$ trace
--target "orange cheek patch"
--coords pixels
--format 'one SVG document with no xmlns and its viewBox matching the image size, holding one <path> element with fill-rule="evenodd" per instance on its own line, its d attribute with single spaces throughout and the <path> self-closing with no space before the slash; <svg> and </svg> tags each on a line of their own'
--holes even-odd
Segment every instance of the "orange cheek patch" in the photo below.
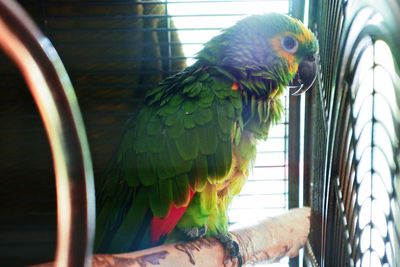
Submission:
<svg viewBox="0 0 400 267">
<path fill-rule="evenodd" d="M 281 39 L 278 35 L 278 37 L 273 38 L 270 43 L 274 51 L 282 58 L 287 61 L 288 66 L 288 70 L 290 74 L 290 75 L 294 75 L 297 71 L 298 67 L 298 63 L 297 63 L 294 55 L 289 53 L 285 51 L 281 48 Z"/>
</svg>

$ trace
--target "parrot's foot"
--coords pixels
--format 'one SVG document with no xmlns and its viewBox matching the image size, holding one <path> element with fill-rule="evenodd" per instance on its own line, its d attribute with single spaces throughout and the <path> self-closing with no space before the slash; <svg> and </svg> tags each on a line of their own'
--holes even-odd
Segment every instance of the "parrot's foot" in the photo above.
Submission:
<svg viewBox="0 0 400 267">
<path fill-rule="evenodd" d="M 192 240 L 200 238 L 205 236 L 207 232 L 207 225 L 203 225 L 205 226 L 189 228 L 185 229 L 181 229 L 181 230 L 186 236 L 189 240 Z"/>
<path fill-rule="evenodd" d="M 237 260 L 237 266 L 241 267 L 243 262 L 242 263 L 243 260 L 239 250 L 239 246 L 237 242 L 236 241 L 232 239 L 231 235 L 229 233 L 227 234 L 219 234 L 214 237 L 219 240 L 228 253 L 228 258 L 225 259 L 228 260 L 233 260 L 231 261 Z"/>
</svg>

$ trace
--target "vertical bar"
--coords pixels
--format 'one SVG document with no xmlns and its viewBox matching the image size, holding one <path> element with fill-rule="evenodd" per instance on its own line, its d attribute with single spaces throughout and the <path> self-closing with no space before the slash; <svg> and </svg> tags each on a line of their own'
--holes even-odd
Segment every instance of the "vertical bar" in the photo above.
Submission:
<svg viewBox="0 0 400 267">
<path fill-rule="evenodd" d="M 298 97 L 290 95 L 289 98 L 289 129 L 288 156 L 289 160 L 288 164 L 289 168 L 289 189 L 288 187 L 289 203 L 288 202 L 289 209 L 294 208 L 299 206 L 300 190 L 300 158 L 301 148 L 300 144 L 301 130 L 301 97 Z M 304 9 L 305 1 L 303 0 L 296 1 L 292 0 L 289 3 L 289 12 L 292 16 L 304 21 Z M 300 266 L 300 258 L 296 257 L 289 260 L 289 266 L 294 267 Z"/>
<path fill-rule="evenodd" d="M 298 207 L 299 201 L 299 181 L 300 171 L 299 167 L 300 153 L 300 118 L 301 104 L 300 97 L 289 95 L 289 130 L 288 153 L 289 163 L 288 161 L 289 171 L 289 208 L 293 208 Z"/>
<path fill-rule="evenodd" d="M 166 27 L 167 27 L 166 31 L 167 35 L 168 51 L 168 56 L 167 54 L 168 60 L 168 73 L 172 72 L 172 48 L 171 41 L 172 43 L 171 30 L 171 23 L 168 12 L 168 0 L 165 0 L 164 6 L 165 6 L 164 10 L 164 14 L 166 22 Z"/>
<path fill-rule="evenodd" d="M 288 147 L 289 159 L 289 208 L 293 208 L 298 207 L 300 194 L 299 193 L 299 187 L 300 183 L 299 179 L 300 173 L 300 157 L 301 149 L 300 144 L 301 128 L 301 97 L 289 95 L 289 143 Z M 299 1 L 290 1 L 290 12 L 292 16 L 297 18 L 303 20 L 304 16 L 304 0 Z"/>
<path fill-rule="evenodd" d="M 289 201 L 288 205 L 289 209 L 294 208 L 299 206 L 299 193 L 300 179 L 299 181 L 300 171 L 299 167 L 300 161 L 300 114 L 301 108 L 300 97 L 293 96 L 289 95 L 289 126 L 288 157 L 289 175 L 288 184 L 289 182 L 288 193 Z M 295 267 L 299 266 L 299 257 L 289 259 L 289 264 L 291 267 Z"/>
<path fill-rule="evenodd" d="M 289 14 L 294 17 L 302 21 L 304 21 L 305 2 L 305 0 L 290 0 L 289 3 Z"/>
</svg>

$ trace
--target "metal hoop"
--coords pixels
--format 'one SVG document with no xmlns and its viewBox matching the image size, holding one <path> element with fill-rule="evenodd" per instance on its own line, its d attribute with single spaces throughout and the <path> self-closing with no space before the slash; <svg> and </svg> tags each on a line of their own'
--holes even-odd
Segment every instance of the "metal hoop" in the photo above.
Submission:
<svg viewBox="0 0 400 267">
<path fill-rule="evenodd" d="M 44 36 L 18 4 L 13 1 L 0 1 L 0 46 L 5 52 L 16 64 L 22 73 L 29 87 L 30 91 L 39 110 L 49 139 L 55 168 L 57 199 L 57 219 L 58 223 L 57 236 L 57 245 L 55 259 L 56 266 L 90 266 L 91 251 L 94 234 L 95 218 L 95 202 L 92 164 L 85 129 L 74 91 L 65 69 L 56 51 L 48 39 Z"/>
</svg>

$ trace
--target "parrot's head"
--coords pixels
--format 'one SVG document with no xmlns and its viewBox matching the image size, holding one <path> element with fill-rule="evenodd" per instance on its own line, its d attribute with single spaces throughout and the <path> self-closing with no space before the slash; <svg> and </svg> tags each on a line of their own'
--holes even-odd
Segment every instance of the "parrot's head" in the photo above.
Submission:
<svg viewBox="0 0 400 267">
<path fill-rule="evenodd" d="M 274 83 L 279 87 L 296 87 L 295 95 L 303 92 L 310 88 L 314 81 L 316 76 L 316 64 L 315 60 L 318 49 L 318 45 L 317 40 L 312 32 L 308 29 L 298 20 L 282 14 L 273 13 L 262 15 L 256 15 L 250 16 L 240 21 L 235 25 L 227 29 L 219 36 L 215 38 L 218 44 L 222 44 L 222 49 L 218 51 L 219 61 L 225 66 L 241 70 L 244 70 L 251 75 L 251 73 L 261 74 L 268 80 Z M 216 48 L 211 41 L 208 48 Z"/>
</svg>

